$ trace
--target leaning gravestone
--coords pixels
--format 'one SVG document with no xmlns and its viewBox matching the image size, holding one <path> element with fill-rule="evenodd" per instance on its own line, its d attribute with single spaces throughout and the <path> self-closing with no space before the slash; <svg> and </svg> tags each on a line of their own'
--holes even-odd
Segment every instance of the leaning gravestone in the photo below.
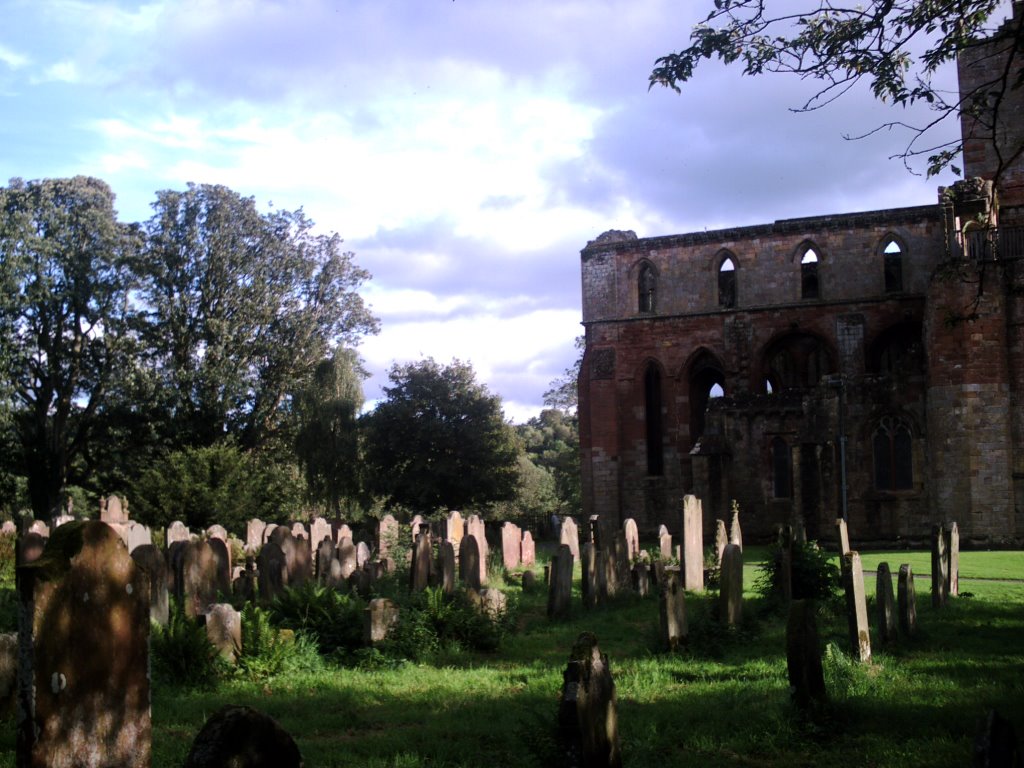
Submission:
<svg viewBox="0 0 1024 768">
<path fill-rule="evenodd" d="M 683 499 L 681 557 L 680 565 L 683 576 L 683 588 L 692 591 L 702 591 L 704 587 L 703 578 L 703 521 L 701 501 L 694 495 L 686 494 Z M 738 520 L 736 524 L 738 530 Z"/>
<path fill-rule="evenodd" d="M 906 638 L 912 637 L 916 632 L 916 597 L 913 574 L 910 564 L 902 564 L 899 570 L 897 592 L 897 599 L 899 632 Z"/>
<path fill-rule="evenodd" d="M 556 619 L 565 618 L 569 615 L 572 590 L 573 556 L 568 546 L 563 544 L 559 546 L 557 553 L 552 557 L 551 566 L 547 611 L 548 619 Z"/>
<path fill-rule="evenodd" d="M 242 644 L 241 625 L 241 613 L 228 603 L 218 603 L 210 606 L 205 615 L 205 627 L 207 638 L 222 658 L 230 663 L 234 663 L 237 653 L 240 649 Z"/>
<path fill-rule="evenodd" d="M 668 561 L 672 559 L 673 555 L 672 537 L 666 526 L 662 525 L 659 531 L 659 551 L 660 559 L 664 561 Z"/>
<path fill-rule="evenodd" d="M 563 685 L 559 699 L 558 722 L 559 736 L 566 754 L 566 765 L 607 768 L 621 768 L 622 762 L 617 716 L 617 702 L 615 686 L 606 654 L 600 652 L 596 636 L 591 633 L 583 633 L 578 638 L 571 651 L 568 664 L 563 674 Z"/>
<path fill-rule="evenodd" d="M 250 707 L 226 705 L 212 715 L 206 722 L 196 737 L 186 758 L 183 768 L 298 768 L 302 768 L 303 762 L 300 751 L 291 736 L 272 718 Z"/>
<path fill-rule="evenodd" d="M 884 645 L 895 641 L 897 634 L 897 625 L 896 604 L 891 573 L 887 562 L 882 562 L 877 566 L 876 579 L 876 607 L 878 622 L 878 642 Z"/>
<path fill-rule="evenodd" d="M 729 543 L 738 546 L 742 552 L 743 546 L 743 538 L 738 509 L 734 503 L 734 509 L 731 520 L 729 536 Z"/>
<path fill-rule="evenodd" d="M 871 645 L 862 567 L 859 553 L 854 550 L 845 555 L 842 576 L 844 585 L 851 652 L 855 660 L 865 663 L 871 660 Z"/>
<path fill-rule="evenodd" d="M 459 578 L 464 587 L 478 590 L 481 588 L 480 577 L 480 553 L 475 535 L 467 534 L 462 539 L 459 552 Z"/>
<path fill-rule="evenodd" d="M 668 573 L 659 589 L 659 613 L 662 644 L 670 650 L 674 650 L 680 643 L 686 640 L 688 633 L 685 600 L 685 593 L 680 584 L 676 573 Z"/>
<path fill-rule="evenodd" d="M 827 700 L 821 656 L 821 649 L 815 616 L 815 604 L 809 600 L 793 600 L 790 605 L 786 634 L 787 667 L 790 690 L 794 702 L 800 709 L 806 709 L 814 703 L 824 704 Z"/>
<path fill-rule="evenodd" d="M 150 605 L 148 576 L 129 556 L 118 534 L 102 521 L 86 521 L 60 526 L 41 559 L 17 569 L 22 620 L 19 641 L 20 656 L 17 739 L 18 766 L 63 766 L 89 768 L 149 768 L 151 757 L 151 729 L 149 664 Z"/>
<path fill-rule="evenodd" d="M 151 620 L 162 626 L 167 624 L 169 617 L 169 599 L 167 566 L 163 553 L 151 544 L 136 547 L 131 553 L 132 560 L 147 574 L 149 582 L 150 604 L 150 614 Z"/>
<path fill-rule="evenodd" d="M 566 545 L 570 548 L 573 558 L 577 560 L 580 558 L 580 549 L 578 528 L 573 518 L 566 516 L 561 523 L 559 540 L 561 545 Z"/>
<path fill-rule="evenodd" d="M 368 545 L 364 541 L 359 541 L 356 545 L 356 567 L 360 569 L 364 567 L 370 560 L 370 550 Z"/>
<path fill-rule="evenodd" d="M 186 615 L 193 618 L 206 612 L 208 606 L 216 602 L 221 576 L 217 557 L 208 540 L 185 544 L 180 582 L 176 579 L 176 596 L 181 603 Z"/>
<path fill-rule="evenodd" d="M 842 563 L 844 556 L 851 551 L 846 520 L 842 518 L 837 518 L 836 523 L 840 560 Z"/>
<path fill-rule="evenodd" d="M 720 621 L 729 626 L 736 626 L 742 622 L 743 584 L 743 556 L 741 548 L 735 544 L 731 543 L 726 546 L 723 555 L 720 576 L 720 596 L 719 601 Z"/>
</svg>

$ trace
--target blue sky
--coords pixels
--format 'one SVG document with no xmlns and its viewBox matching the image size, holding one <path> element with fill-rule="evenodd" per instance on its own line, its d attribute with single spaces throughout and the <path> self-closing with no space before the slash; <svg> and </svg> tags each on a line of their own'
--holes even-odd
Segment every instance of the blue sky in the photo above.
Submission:
<svg viewBox="0 0 1024 768">
<path fill-rule="evenodd" d="M 738 72 L 710 64 L 682 94 L 646 86 L 656 56 L 685 45 L 689 29 L 712 2 L 661 0 L 182 0 L 144 3 L 2 0 L 0 12 L 0 180 L 94 174 L 113 186 L 123 221 L 146 220 L 156 191 L 198 183 L 223 183 L 267 206 L 304 209 L 323 231 L 337 231 L 373 278 L 363 292 L 382 321 L 382 332 L 360 346 L 371 377 L 365 385 L 367 399 L 378 398 L 390 364 L 427 357 L 467 360 L 517 422 L 537 413 L 549 383 L 574 361 L 573 339 L 580 331 L 579 250 L 605 229 L 632 229 L 641 237 L 757 223 L 783 218 L 931 203 L 952 177 L 924 179 L 887 157 L 901 150 L 907 137 L 886 131 L 861 142 L 843 140 L 894 117 L 862 91 L 812 115 L 789 112 L 812 92 L 812 84 L 778 76 L 743 80 Z"/>
</svg>

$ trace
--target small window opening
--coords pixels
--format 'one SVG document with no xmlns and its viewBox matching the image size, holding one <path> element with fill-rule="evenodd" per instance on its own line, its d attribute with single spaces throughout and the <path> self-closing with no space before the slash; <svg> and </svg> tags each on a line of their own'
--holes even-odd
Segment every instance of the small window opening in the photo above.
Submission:
<svg viewBox="0 0 1024 768">
<path fill-rule="evenodd" d="M 818 257 L 813 248 L 808 248 L 801 259 L 801 297 L 804 299 L 814 299 L 819 298 L 819 290 Z"/>
<path fill-rule="evenodd" d="M 772 442 L 773 494 L 774 498 L 792 498 L 792 460 L 789 446 L 783 438 L 775 437 Z"/>
<path fill-rule="evenodd" d="M 723 308 L 733 308 L 736 304 L 736 275 L 735 266 L 731 258 L 726 258 L 721 265 L 718 275 L 719 305 Z"/>
<path fill-rule="evenodd" d="M 902 292 L 903 288 L 903 255 L 902 250 L 896 241 L 890 241 L 884 249 L 884 270 L 885 292 L 889 293 Z"/>
<path fill-rule="evenodd" d="M 904 421 L 886 416 L 880 422 L 872 437 L 872 443 L 874 458 L 874 469 L 875 489 L 885 491 L 909 490 L 913 488 L 912 437 L 909 427 Z"/>
<path fill-rule="evenodd" d="M 708 396 L 709 399 L 719 398 L 724 396 L 724 389 L 720 384 L 716 383 L 710 388 Z"/>
<path fill-rule="evenodd" d="M 652 267 L 648 264 L 644 264 L 640 271 L 638 280 L 639 302 L 639 312 L 650 313 L 655 311 L 656 301 L 656 276 Z"/>
</svg>

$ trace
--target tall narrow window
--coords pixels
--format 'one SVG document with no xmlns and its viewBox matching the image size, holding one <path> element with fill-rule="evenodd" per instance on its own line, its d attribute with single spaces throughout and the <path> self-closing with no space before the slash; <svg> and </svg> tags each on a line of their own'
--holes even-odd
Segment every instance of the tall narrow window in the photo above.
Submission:
<svg viewBox="0 0 1024 768">
<path fill-rule="evenodd" d="M 655 311 L 656 301 L 656 275 L 653 268 L 650 264 L 644 264 L 640 270 L 638 280 L 639 302 L 639 311 L 645 313 L 651 313 Z"/>
<path fill-rule="evenodd" d="M 801 260 L 801 297 L 804 299 L 815 299 L 820 297 L 819 288 L 818 257 L 813 248 L 807 248 Z"/>
<path fill-rule="evenodd" d="M 662 476 L 664 469 L 662 430 L 662 400 L 660 372 L 656 365 L 652 363 L 647 366 L 644 378 L 647 463 L 648 476 Z"/>
<path fill-rule="evenodd" d="M 733 308 L 736 304 L 736 275 L 735 266 L 731 258 L 726 257 L 719 268 L 718 279 L 719 305 L 723 308 Z"/>
<path fill-rule="evenodd" d="M 884 250 L 884 271 L 885 293 L 901 292 L 903 289 L 903 256 L 902 249 L 896 241 L 892 240 L 886 246 Z"/>
<path fill-rule="evenodd" d="M 773 497 L 778 498 L 792 498 L 792 460 L 789 446 L 783 438 L 776 436 L 772 442 Z"/>
<path fill-rule="evenodd" d="M 909 426 L 899 418 L 883 417 L 873 435 L 872 439 L 875 487 L 877 490 L 890 491 L 909 490 L 913 488 L 912 438 Z"/>
</svg>

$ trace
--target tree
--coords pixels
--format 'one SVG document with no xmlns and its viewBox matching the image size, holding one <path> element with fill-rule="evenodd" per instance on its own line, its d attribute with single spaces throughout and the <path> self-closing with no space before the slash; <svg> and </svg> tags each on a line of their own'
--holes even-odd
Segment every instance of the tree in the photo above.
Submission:
<svg viewBox="0 0 1024 768">
<path fill-rule="evenodd" d="M 504 422 L 500 399 L 476 381 L 471 365 L 455 360 L 444 367 L 430 358 L 419 362 L 394 365 L 388 373 L 392 386 L 384 388 L 386 397 L 367 418 L 366 456 L 375 489 L 391 501 L 422 512 L 457 509 L 513 498 L 518 478 L 517 460 L 520 452 L 513 429 Z"/>
<path fill-rule="evenodd" d="M 294 448 L 304 471 L 309 495 L 312 500 L 325 504 L 332 515 L 340 515 L 344 500 L 355 501 L 361 490 L 358 419 L 363 403 L 362 380 L 366 375 L 354 350 L 339 348 L 332 357 L 320 362 L 309 381 L 294 395 L 293 405 L 297 426 Z"/>
<path fill-rule="evenodd" d="M 545 471 L 551 478 L 554 505 L 546 512 L 562 515 L 578 514 L 581 508 L 580 446 L 577 416 L 554 408 L 549 408 L 516 429 L 523 444 L 526 455 L 536 467 Z"/>
<path fill-rule="evenodd" d="M 927 175 L 934 175 L 952 163 L 963 147 L 960 141 L 929 143 L 929 131 L 944 119 L 963 115 L 978 120 L 979 129 L 992 134 L 1001 121 L 1018 119 L 998 112 L 1008 92 L 1024 85 L 1024 14 L 1016 13 L 1002 44 L 1007 53 L 1007 66 L 968 92 L 952 96 L 933 81 L 940 66 L 955 59 L 958 53 L 993 35 L 1001 0 L 956 0 L 952 2 L 922 2 L 918 0 L 877 0 L 844 6 L 821 0 L 806 4 L 807 10 L 793 10 L 788 3 L 773 4 L 770 0 L 714 0 L 715 9 L 691 31 L 690 46 L 657 59 L 649 84 L 660 84 L 678 91 L 702 60 L 717 57 L 727 63 L 741 62 L 744 74 L 757 75 L 766 72 L 790 73 L 822 82 L 821 88 L 796 111 L 815 110 L 832 102 L 866 79 L 875 98 L 903 107 L 923 101 L 932 109 L 932 118 L 916 125 L 893 119 L 874 130 L 898 128 L 908 130 L 910 139 L 900 156 L 908 166 L 913 159 L 927 155 Z M 1019 155 L 1024 147 L 1017 145 L 1002 161 L 996 175 Z M 767 9 L 774 4 L 778 15 L 771 15 Z"/>
<path fill-rule="evenodd" d="M 165 191 L 158 193 L 153 216 L 146 225 L 148 240 L 143 300 L 150 311 L 148 343 L 161 378 L 176 445 L 211 445 L 226 435 L 235 436 L 244 450 L 258 446 L 280 427 L 290 394 L 337 345 L 354 346 L 362 334 L 377 332 L 378 324 L 356 290 L 370 275 L 354 264 L 352 252 L 343 252 L 338 234 L 318 235 L 302 211 L 279 210 L 260 215 L 252 198 L 246 198 L 223 186 L 190 185 L 185 192 Z"/>
<path fill-rule="evenodd" d="M 105 183 L 89 177 L 25 182 L 15 178 L 0 193 L 0 271 L 4 285 L 0 360 L 9 373 L 11 412 L 18 443 L 17 470 L 26 477 L 34 516 L 46 519 L 61 510 L 65 486 L 75 481 L 74 467 L 85 451 L 116 377 L 123 375 L 132 365 L 137 315 L 130 301 L 139 242 L 137 229 L 117 222 L 112 191 Z"/>
<path fill-rule="evenodd" d="M 550 389 L 544 393 L 544 404 L 551 408 L 557 409 L 568 414 L 575 413 L 578 405 L 578 380 L 586 344 L 584 335 L 578 335 L 574 341 L 574 346 L 578 353 L 575 362 L 569 367 L 565 369 L 562 376 L 549 383 Z"/>
</svg>

